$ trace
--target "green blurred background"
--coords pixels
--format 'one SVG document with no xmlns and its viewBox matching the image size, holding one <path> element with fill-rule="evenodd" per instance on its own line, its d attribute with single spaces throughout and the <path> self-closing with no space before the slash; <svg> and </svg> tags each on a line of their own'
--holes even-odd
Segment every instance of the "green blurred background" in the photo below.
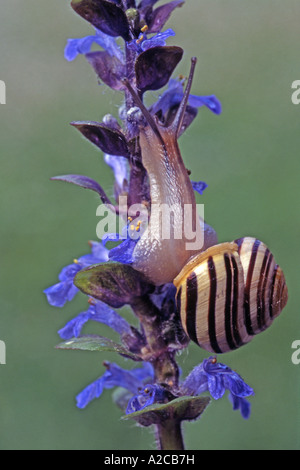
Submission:
<svg viewBox="0 0 300 470">
<path fill-rule="evenodd" d="M 75 407 L 75 394 L 103 373 L 102 361 L 106 359 L 124 364 L 123 360 L 108 354 L 55 350 L 54 346 L 60 341 L 56 331 L 87 306 L 82 294 L 62 310 L 48 306 L 42 290 L 56 282 L 60 269 L 88 251 L 87 240 L 95 239 L 97 198 L 94 194 L 63 183 L 48 181 L 51 176 L 68 173 L 84 174 L 99 180 L 108 193 L 112 194 L 112 174 L 102 161 L 102 155 L 79 135 L 68 123 L 73 120 L 100 120 L 108 111 L 116 115 L 122 96 L 98 84 L 93 71 L 82 56 L 72 63 L 64 61 L 63 51 L 67 38 L 83 36 L 92 33 L 92 28 L 73 13 L 67 0 L 1 0 L 0 33 L 0 79 L 5 81 L 7 89 L 7 105 L 0 105 L 1 186 L 0 211 L 1 256 L 0 261 L 0 339 L 6 342 L 8 364 L 0 366 L 0 449 L 155 449 L 154 437 L 150 430 L 138 428 L 128 421 L 120 421 L 121 413 L 112 403 L 109 390 L 82 412 Z M 299 449 L 300 429 L 299 381 L 300 367 L 291 362 L 292 342 L 300 338 L 299 303 L 299 241 L 300 237 L 299 194 L 300 107 L 291 103 L 291 82 L 300 79 L 299 26 L 300 0 L 187 0 L 184 8 L 176 11 L 168 24 L 178 34 L 167 43 L 181 45 L 187 53 L 175 73 L 187 74 L 191 55 L 199 58 L 193 94 L 217 94 L 223 105 L 223 114 L 218 117 L 204 109 L 180 141 L 181 150 L 193 178 L 205 181 L 210 185 L 198 202 L 204 202 L 206 219 L 218 232 L 220 242 L 247 235 L 257 236 L 268 244 L 285 273 L 289 290 L 288 306 L 272 327 L 240 350 L 224 355 L 219 359 L 238 371 L 255 390 L 250 421 L 244 421 L 238 412 L 233 412 L 227 397 L 212 404 L 200 420 L 185 426 L 186 445 L 188 449 Z M 184 374 L 206 357 L 207 353 L 193 345 L 178 358 Z M 83 332 L 110 334 L 104 327 L 88 325 Z"/>
</svg>

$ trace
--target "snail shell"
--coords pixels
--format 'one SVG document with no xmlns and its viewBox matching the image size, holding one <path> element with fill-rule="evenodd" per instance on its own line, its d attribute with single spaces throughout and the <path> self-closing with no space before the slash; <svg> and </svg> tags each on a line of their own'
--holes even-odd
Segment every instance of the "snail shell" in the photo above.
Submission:
<svg viewBox="0 0 300 470">
<path fill-rule="evenodd" d="M 188 337 L 204 349 L 216 353 L 224 353 L 238 348 L 251 340 L 253 336 L 266 329 L 280 313 L 286 304 L 288 297 L 287 288 L 283 272 L 275 262 L 273 255 L 264 243 L 252 237 L 245 237 L 230 243 L 224 243 L 213 246 L 191 258 L 178 275 L 173 282 L 177 288 L 177 306 L 180 313 L 182 325 Z"/>
</svg>

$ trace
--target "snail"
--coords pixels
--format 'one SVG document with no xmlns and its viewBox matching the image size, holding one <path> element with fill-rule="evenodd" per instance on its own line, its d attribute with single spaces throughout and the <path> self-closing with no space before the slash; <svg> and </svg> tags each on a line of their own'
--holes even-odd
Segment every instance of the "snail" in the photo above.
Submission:
<svg viewBox="0 0 300 470">
<path fill-rule="evenodd" d="M 177 289 L 177 307 L 180 313 L 182 325 L 188 337 L 204 349 L 216 353 L 224 353 L 238 348 L 247 343 L 257 334 L 269 327 L 273 321 L 281 312 L 287 302 L 288 295 L 283 270 L 276 264 L 272 254 L 264 243 L 252 237 L 245 237 L 230 243 L 223 243 L 213 246 L 191 258 L 178 275 L 173 281 Z"/>
<path fill-rule="evenodd" d="M 192 232 L 196 238 L 203 230 L 204 238 L 201 249 L 190 244 L 191 237 L 186 235 L 162 238 L 159 220 L 153 216 L 151 211 L 148 226 L 137 243 L 133 253 L 133 267 L 142 273 L 156 286 L 173 282 L 177 290 L 176 301 L 182 325 L 188 337 L 204 349 L 216 353 L 224 353 L 238 348 L 251 340 L 253 336 L 266 329 L 280 313 L 286 304 L 288 296 L 284 275 L 267 246 L 256 238 L 246 237 L 231 242 L 217 244 L 216 232 L 198 216 L 194 192 L 180 153 L 177 141 L 183 121 L 192 84 L 196 62 L 196 58 L 192 58 L 192 64 L 186 88 L 173 122 L 167 127 L 149 112 L 137 93 L 125 78 L 124 83 L 147 122 L 146 126 L 140 128 L 139 138 L 143 164 L 149 176 L 151 203 L 151 208 L 164 204 L 170 207 L 174 207 L 172 227 L 188 223 L 183 216 L 185 207 L 191 208 L 191 216 Z"/>
</svg>

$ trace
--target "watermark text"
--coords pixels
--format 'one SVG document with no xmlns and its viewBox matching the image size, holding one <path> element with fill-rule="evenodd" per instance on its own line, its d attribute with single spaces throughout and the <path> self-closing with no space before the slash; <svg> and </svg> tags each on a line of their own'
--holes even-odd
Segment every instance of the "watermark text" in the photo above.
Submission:
<svg viewBox="0 0 300 470">
<path fill-rule="evenodd" d="M 4 81 L 2 80 L 0 80 L 0 104 L 6 104 L 6 85 Z"/>
<path fill-rule="evenodd" d="M 142 204 L 135 204 L 129 207 L 127 204 L 127 196 L 120 197 L 118 209 L 103 204 L 97 207 L 96 215 L 101 218 L 97 225 L 96 230 L 97 237 L 102 240 L 106 234 L 119 234 L 120 239 L 127 239 L 138 240 L 141 238 L 148 238 L 151 243 L 155 243 L 158 240 L 184 240 L 186 251 L 199 250 L 203 247 L 204 241 L 204 204 L 186 204 L 183 206 L 175 204 L 171 205 L 163 204 L 152 204 L 150 214 L 146 205 Z"/>
<path fill-rule="evenodd" d="M 296 105 L 300 104 L 300 80 L 294 80 L 291 86 L 292 89 L 295 89 L 291 96 L 292 103 Z"/>
<path fill-rule="evenodd" d="M 0 340 L 0 365 L 5 365 L 6 363 L 6 346 L 5 342 Z"/>
<path fill-rule="evenodd" d="M 295 350 L 292 354 L 291 359 L 292 363 L 295 365 L 299 365 L 300 363 L 300 340 L 294 340 L 291 346 L 291 348 Z"/>
</svg>

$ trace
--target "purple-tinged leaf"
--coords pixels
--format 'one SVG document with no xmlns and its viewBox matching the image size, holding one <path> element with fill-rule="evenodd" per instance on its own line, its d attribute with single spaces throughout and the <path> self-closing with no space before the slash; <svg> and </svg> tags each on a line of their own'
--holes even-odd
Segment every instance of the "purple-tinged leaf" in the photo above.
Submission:
<svg viewBox="0 0 300 470">
<path fill-rule="evenodd" d="M 137 86 L 142 94 L 148 90 L 156 90 L 162 88 L 169 80 L 175 68 L 181 60 L 183 55 L 183 51 L 181 48 L 174 46 L 165 46 L 161 47 L 153 47 L 140 54 L 136 62 L 135 68 L 137 80 Z"/>
<path fill-rule="evenodd" d="M 159 7 L 155 10 L 153 12 L 150 24 L 148 25 L 149 27 L 149 33 L 153 33 L 160 32 L 163 27 L 168 20 L 175 8 L 180 7 L 184 4 L 184 0 L 175 0 L 168 3 Z"/>
<path fill-rule="evenodd" d="M 110 1 L 102 0 L 72 0 L 71 5 L 75 12 L 103 32 L 110 36 L 115 37 L 121 36 L 126 41 L 130 40 L 128 20 L 122 8 Z"/>
<path fill-rule="evenodd" d="M 112 262 L 92 266 L 92 267 L 82 270 L 76 275 L 74 283 L 81 291 L 105 303 L 114 308 L 118 308 L 127 304 L 131 304 L 135 302 L 136 298 L 153 291 L 154 287 L 146 281 L 140 273 L 134 270 L 131 266 Z"/>
<path fill-rule="evenodd" d="M 60 181 L 71 183 L 86 189 L 89 189 L 94 191 L 100 196 L 101 200 L 104 204 L 109 205 L 113 208 L 114 207 L 112 203 L 107 196 L 102 188 L 97 182 L 90 178 L 82 175 L 64 175 L 60 176 L 52 177 L 51 180 L 55 180 Z"/>
<path fill-rule="evenodd" d="M 116 129 L 112 129 L 104 125 L 104 124 L 92 121 L 77 121 L 70 124 L 77 129 L 89 140 L 95 145 L 100 148 L 103 152 L 111 155 L 127 157 L 129 153 L 126 141 L 124 136 L 121 132 Z"/>
<path fill-rule="evenodd" d="M 111 56 L 108 52 L 104 51 L 99 51 L 95 52 L 90 52 L 86 54 L 86 57 L 91 66 L 93 67 L 98 76 L 106 85 L 115 90 L 123 90 L 124 86 L 121 81 L 126 74 L 126 67 L 116 56 Z"/>
</svg>

